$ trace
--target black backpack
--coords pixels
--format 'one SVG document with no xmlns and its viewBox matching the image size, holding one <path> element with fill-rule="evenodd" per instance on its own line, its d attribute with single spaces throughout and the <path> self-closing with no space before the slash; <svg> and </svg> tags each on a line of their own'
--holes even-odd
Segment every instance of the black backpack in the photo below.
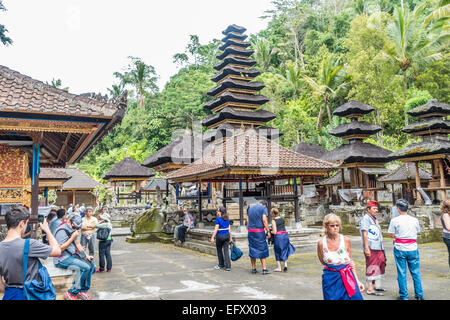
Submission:
<svg viewBox="0 0 450 320">
<path fill-rule="evenodd" d="M 97 239 L 103 241 L 108 239 L 110 233 L 110 229 L 108 228 L 102 228 L 97 231 Z"/>
</svg>

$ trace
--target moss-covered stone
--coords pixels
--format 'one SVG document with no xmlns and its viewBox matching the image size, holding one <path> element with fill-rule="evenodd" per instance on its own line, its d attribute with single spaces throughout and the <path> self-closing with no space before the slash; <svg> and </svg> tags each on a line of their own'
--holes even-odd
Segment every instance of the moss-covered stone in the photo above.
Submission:
<svg viewBox="0 0 450 320">
<path fill-rule="evenodd" d="M 163 227 L 165 220 L 164 214 L 160 210 L 159 208 L 154 208 L 149 210 L 148 210 L 135 219 L 132 226 L 132 236 L 135 237 L 136 235 L 143 234 L 160 233 L 163 231 Z"/>
</svg>

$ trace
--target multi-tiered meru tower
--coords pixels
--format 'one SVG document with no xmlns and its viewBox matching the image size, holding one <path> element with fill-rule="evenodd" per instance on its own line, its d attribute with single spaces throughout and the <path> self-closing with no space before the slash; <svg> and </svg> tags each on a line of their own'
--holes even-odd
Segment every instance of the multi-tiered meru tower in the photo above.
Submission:
<svg viewBox="0 0 450 320">
<path fill-rule="evenodd" d="M 219 49 L 224 52 L 217 57 L 221 62 L 214 67 L 219 72 L 211 80 L 217 83 L 217 86 L 209 91 L 207 94 L 216 98 L 208 103 L 203 108 L 214 113 L 203 120 L 202 124 L 210 129 L 205 135 L 205 139 L 210 142 L 220 143 L 226 137 L 232 135 L 234 130 L 244 129 L 260 129 L 258 128 L 270 129 L 263 126 L 268 122 L 276 118 L 276 115 L 268 111 L 259 109 L 270 100 L 258 93 L 265 87 L 263 83 L 253 81 L 256 77 L 260 75 L 260 72 L 253 68 L 257 62 L 249 57 L 255 52 L 249 49 L 250 43 L 246 41 L 247 37 L 245 34 L 246 29 L 235 25 L 231 25 L 226 30 L 222 32 L 226 37 L 222 40 L 223 44 Z"/>
</svg>

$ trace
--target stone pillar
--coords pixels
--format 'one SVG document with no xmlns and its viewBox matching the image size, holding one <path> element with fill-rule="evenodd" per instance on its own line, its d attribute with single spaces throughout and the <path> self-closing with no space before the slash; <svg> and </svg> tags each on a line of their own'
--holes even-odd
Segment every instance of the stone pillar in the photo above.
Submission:
<svg viewBox="0 0 450 320">
<path fill-rule="evenodd" d="M 444 167 L 443 163 L 444 161 L 443 159 L 438 162 L 440 178 L 440 184 L 441 188 L 445 188 L 446 188 L 446 184 L 444 171 Z M 441 190 L 442 200 L 447 200 L 446 191 L 445 189 Z"/>
<path fill-rule="evenodd" d="M 422 205 L 423 203 L 422 197 L 419 191 L 418 190 L 419 187 L 421 187 L 421 183 L 419 169 L 419 163 L 417 162 L 415 162 L 415 166 L 416 178 L 415 177 L 416 183 L 416 204 L 418 205 Z"/>
</svg>

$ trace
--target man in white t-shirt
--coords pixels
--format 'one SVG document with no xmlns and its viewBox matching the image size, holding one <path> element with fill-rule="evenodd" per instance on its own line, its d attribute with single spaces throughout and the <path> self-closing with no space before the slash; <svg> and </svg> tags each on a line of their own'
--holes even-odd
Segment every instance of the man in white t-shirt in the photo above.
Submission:
<svg viewBox="0 0 450 320">
<path fill-rule="evenodd" d="M 415 298 L 417 300 L 424 300 L 424 296 L 421 281 L 419 252 L 417 243 L 418 233 L 420 233 L 420 225 L 418 219 L 408 215 L 409 203 L 403 199 L 399 199 L 396 204 L 399 214 L 399 216 L 391 220 L 388 231 L 395 239 L 394 249 L 394 253 L 397 269 L 397 277 L 399 288 L 399 300 L 408 300 L 407 277 L 407 266 L 409 269 L 414 282 Z"/>
</svg>

